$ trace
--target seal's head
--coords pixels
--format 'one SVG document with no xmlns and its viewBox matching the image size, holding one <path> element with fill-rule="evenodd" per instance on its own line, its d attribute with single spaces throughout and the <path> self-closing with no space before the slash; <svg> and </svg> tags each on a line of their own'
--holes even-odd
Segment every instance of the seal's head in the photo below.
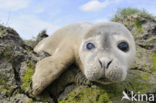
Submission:
<svg viewBox="0 0 156 103">
<path fill-rule="evenodd" d="M 126 78 L 128 66 L 129 66 L 135 56 L 136 51 L 134 39 L 130 32 L 128 31 L 126 27 L 125 27 L 121 24 L 113 22 L 107 22 L 109 23 L 104 23 L 98 24 L 94 26 L 88 31 L 84 37 L 79 50 L 80 59 L 84 67 L 84 73 L 87 79 L 94 81 L 97 81 L 104 78 L 108 79 L 111 81 L 122 81 Z"/>
</svg>

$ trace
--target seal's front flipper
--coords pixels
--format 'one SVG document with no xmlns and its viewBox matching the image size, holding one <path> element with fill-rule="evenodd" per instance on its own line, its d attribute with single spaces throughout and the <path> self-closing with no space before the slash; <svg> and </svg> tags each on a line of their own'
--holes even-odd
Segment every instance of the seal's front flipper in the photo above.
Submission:
<svg viewBox="0 0 156 103">
<path fill-rule="evenodd" d="M 32 78 L 33 95 L 35 95 L 35 96 L 39 94 L 52 82 L 59 77 L 62 72 L 70 65 L 74 62 L 74 57 L 72 49 L 71 49 L 68 47 L 60 47 L 62 48 L 58 48 L 57 52 L 56 50 L 55 53 L 51 56 L 46 58 L 38 62 L 36 66 L 35 72 Z"/>
</svg>

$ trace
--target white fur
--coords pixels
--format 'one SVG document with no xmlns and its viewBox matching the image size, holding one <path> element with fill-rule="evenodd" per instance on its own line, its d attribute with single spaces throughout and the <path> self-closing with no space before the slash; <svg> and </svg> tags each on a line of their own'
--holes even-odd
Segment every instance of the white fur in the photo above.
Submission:
<svg viewBox="0 0 156 103">
<path fill-rule="evenodd" d="M 107 78 L 111 80 L 112 81 L 121 81 L 125 80 L 127 74 L 127 70 L 130 64 L 135 56 L 136 51 L 135 48 L 135 44 L 134 39 L 131 33 L 122 25 L 118 23 L 114 23 L 110 22 L 112 23 L 104 23 L 98 24 L 94 26 L 90 29 L 91 32 L 88 32 L 88 35 L 92 35 L 93 36 L 87 39 L 84 39 L 82 43 L 81 44 L 79 51 L 80 58 L 83 64 L 84 68 L 84 73 L 87 78 L 91 80 L 95 81 L 101 78 Z M 117 44 L 122 41 L 124 41 L 128 42 L 130 49 L 129 51 L 125 53 L 117 48 Z M 106 49 L 102 44 L 104 35 L 109 35 L 110 47 L 109 45 Z M 105 65 L 109 62 L 107 61 L 113 60 L 108 69 L 103 69 L 101 68 L 99 63 L 98 62 L 99 58 Z M 92 42 L 95 46 L 96 48 L 90 51 L 86 50 L 86 45 L 88 42 Z M 91 30 L 95 29 L 92 32 Z M 95 34 L 98 33 L 99 33 L 99 35 Z M 110 49 L 108 52 L 107 49 Z"/>
</svg>

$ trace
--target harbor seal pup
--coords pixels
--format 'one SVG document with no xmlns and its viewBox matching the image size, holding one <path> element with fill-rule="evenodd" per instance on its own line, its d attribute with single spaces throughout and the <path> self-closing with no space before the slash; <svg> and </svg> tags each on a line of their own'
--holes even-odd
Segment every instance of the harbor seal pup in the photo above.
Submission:
<svg viewBox="0 0 156 103">
<path fill-rule="evenodd" d="M 127 73 L 127 70 L 134 57 L 136 52 L 134 39 L 130 32 L 128 31 L 126 27 L 119 23 L 111 22 L 95 24 L 87 23 L 88 22 L 84 22 L 80 23 L 77 23 L 66 26 L 56 31 L 54 34 L 47 38 L 41 41 L 34 49 L 34 51 L 38 53 L 39 52 L 43 51 L 47 52 L 52 55 L 38 62 L 36 66 L 35 72 L 32 78 L 32 81 L 33 95 L 37 95 L 41 93 L 45 88 L 57 78 L 59 77 L 62 72 L 68 68 L 71 64 L 75 62 L 79 67 L 87 79 L 91 80 L 92 81 L 98 81 L 102 79 L 106 78 L 113 82 L 119 81 L 123 81 L 126 77 Z"/>
</svg>

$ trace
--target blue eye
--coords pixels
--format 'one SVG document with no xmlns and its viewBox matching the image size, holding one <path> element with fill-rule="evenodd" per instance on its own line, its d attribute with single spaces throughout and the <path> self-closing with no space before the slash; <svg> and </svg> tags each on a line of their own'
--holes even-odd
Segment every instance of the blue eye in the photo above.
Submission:
<svg viewBox="0 0 156 103">
<path fill-rule="evenodd" d="M 96 47 L 95 46 L 93 43 L 88 43 L 86 46 L 87 49 L 90 50 Z"/>
</svg>

